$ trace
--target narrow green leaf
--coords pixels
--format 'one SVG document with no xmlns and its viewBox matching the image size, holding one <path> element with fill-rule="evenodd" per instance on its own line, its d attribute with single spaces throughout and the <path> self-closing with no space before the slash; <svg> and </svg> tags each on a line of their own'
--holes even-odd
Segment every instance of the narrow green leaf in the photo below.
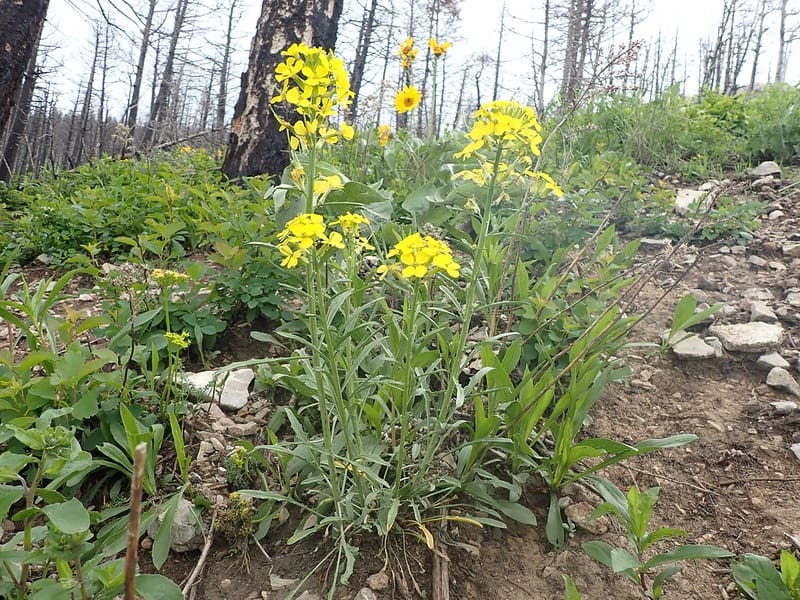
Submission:
<svg viewBox="0 0 800 600">
<path fill-rule="evenodd" d="M 699 559 L 710 559 L 729 558 L 735 555 L 734 554 L 718 547 L 706 545 L 683 545 L 669 552 L 657 555 L 653 557 L 645 563 L 645 568 L 649 569 L 679 561 Z"/>
</svg>

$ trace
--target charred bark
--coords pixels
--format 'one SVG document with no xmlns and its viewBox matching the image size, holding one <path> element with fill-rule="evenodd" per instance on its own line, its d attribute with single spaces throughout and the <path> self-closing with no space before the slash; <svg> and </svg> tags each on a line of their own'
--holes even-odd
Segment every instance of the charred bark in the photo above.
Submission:
<svg viewBox="0 0 800 600">
<path fill-rule="evenodd" d="M 5 130 L 26 71 L 30 57 L 37 42 L 41 28 L 46 16 L 49 0 L 0 0 L 0 134 Z"/>
<path fill-rule="evenodd" d="M 332 49 L 335 43 L 343 0 L 295 0 L 280 2 L 264 0 L 255 35 L 252 42 L 247 72 L 242 74 L 240 95 L 235 107 L 228 147 L 222 169 L 229 178 L 236 178 L 264 174 L 279 176 L 289 163 L 288 142 L 285 131 L 279 131 L 279 124 L 273 116 L 270 100 L 278 91 L 274 76 L 275 67 L 284 59 L 280 53 L 295 42 Z"/>
</svg>

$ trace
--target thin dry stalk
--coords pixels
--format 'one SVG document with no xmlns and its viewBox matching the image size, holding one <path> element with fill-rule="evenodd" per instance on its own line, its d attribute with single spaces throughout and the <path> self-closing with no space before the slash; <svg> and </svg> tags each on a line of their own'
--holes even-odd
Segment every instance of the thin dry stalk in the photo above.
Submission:
<svg viewBox="0 0 800 600">
<path fill-rule="evenodd" d="M 135 581 L 138 553 L 139 532 L 142 508 L 142 486 L 147 450 L 147 445 L 143 442 L 136 446 L 134 453 L 134 469 L 131 486 L 129 526 L 128 531 L 128 541 L 125 559 L 125 577 L 124 600 L 136 600 Z"/>
</svg>

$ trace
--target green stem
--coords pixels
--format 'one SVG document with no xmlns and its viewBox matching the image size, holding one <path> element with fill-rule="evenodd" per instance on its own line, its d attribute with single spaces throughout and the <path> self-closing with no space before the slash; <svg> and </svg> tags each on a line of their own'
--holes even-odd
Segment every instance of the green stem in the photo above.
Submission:
<svg viewBox="0 0 800 600">
<path fill-rule="evenodd" d="M 503 147 L 498 143 L 493 161 L 492 175 L 483 208 L 481 226 L 476 243 L 472 271 L 466 285 L 464 308 L 461 321 L 461 326 L 450 352 L 451 359 L 447 376 L 447 384 L 439 408 L 439 413 L 435 422 L 439 424 L 449 423 L 447 416 L 448 412 L 453 410 L 453 400 L 464 360 L 470 325 L 474 311 L 474 305 L 478 283 L 482 272 L 490 226 L 490 213 L 497 186 L 498 170 L 502 155 Z M 443 440 L 436 434 L 428 445 L 422 464 L 427 465 L 431 463 Z M 419 471 L 417 479 L 423 474 L 423 470 Z"/>
<path fill-rule="evenodd" d="M 312 136 L 310 140 L 310 146 L 308 156 L 308 167 L 305 178 L 304 187 L 305 201 L 305 212 L 309 214 L 314 212 L 314 199 L 313 188 L 316 172 L 316 136 Z"/>
<path fill-rule="evenodd" d="M 36 473 L 30 485 L 25 489 L 25 499 L 26 509 L 30 509 L 34 506 L 35 495 L 36 491 L 45 471 L 46 455 L 43 455 L 38 465 Z M 34 519 L 34 515 L 28 515 L 24 521 L 24 527 L 23 550 L 29 553 L 32 549 L 32 524 Z M 19 583 L 23 598 L 26 594 L 30 566 L 27 562 L 22 565 L 20 574 Z"/>
<path fill-rule="evenodd" d="M 396 456 L 396 469 L 394 486 L 397 494 L 400 489 L 403 478 L 403 473 L 408 434 L 409 422 L 413 407 L 416 384 L 413 371 L 413 340 L 415 336 L 415 327 L 417 319 L 418 301 L 420 292 L 419 281 L 414 279 L 411 297 L 404 300 L 403 317 L 403 341 L 404 347 L 403 368 L 403 386 L 398 397 L 400 401 L 396 408 L 399 414 L 400 434 L 398 444 L 394 449 Z"/>
</svg>

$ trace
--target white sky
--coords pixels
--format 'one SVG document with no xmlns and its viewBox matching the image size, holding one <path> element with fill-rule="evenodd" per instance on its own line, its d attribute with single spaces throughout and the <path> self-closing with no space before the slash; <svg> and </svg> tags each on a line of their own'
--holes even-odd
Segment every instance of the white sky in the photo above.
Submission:
<svg viewBox="0 0 800 600">
<path fill-rule="evenodd" d="M 636 37 L 652 42 L 661 30 L 667 48 L 671 49 L 673 36 L 677 33 L 679 42 L 678 59 L 687 63 L 686 72 L 689 78 L 687 90 L 690 94 L 696 90 L 698 52 L 700 41 L 715 32 L 724 0 L 637 0 L 642 7 L 650 6 L 647 16 L 637 28 Z M 109 0 L 51 0 L 45 41 L 53 45 L 52 60 L 64 65 L 48 78 L 58 85 L 62 107 L 71 108 L 79 82 L 87 74 L 91 51 L 91 26 L 80 13 L 96 14 L 95 2 L 100 2 L 108 8 Z M 543 0 L 462 0 L 460 30 L 443 39 L 453 39 L 454 45 L 448 56 L 451 66 L 466 60 L 472 55 L 483 52 L 495 56 L 501 8 L 505 2 L 509 16 L 531 17 Z M 238 95 L 239 75 L 247 59 L 250 41 L 261 6 L 261 0 L 241 0 L 244 14 L 240 22 L 229 94 L 231 105 Z M 502 84 L 509 89 L 514 89 L 515 72 L 520 73 L 527 69 L 528 42 L 507 33 L 504 43 L 502 63 L 505 74 Z M 112 74 L 115 80 L 113 105 L 124 106 L 132 65 L 124 64 L 134 61 L 133 57 L 119 60 Z M 766 81 L 769 73 L 774 73 L 777 56 L 774 40 L 777 36 L 774 25 L 766 36 L 766 46 L 758 81 Z M 787 80 L 795 84 L 800 77 L 800 43 L 798 41 L 790 57 Z M 206 43 L 199 37 L 192 39 L 191 47 L 201 54 Z M 118 19 L 119 23 L 137 37 L 133 23 Z M 218 34 L 210 33 L 218 42 L 222 36 L 221 26 L 217 26 Z M 742 73 L 750 73 L 747 65 Z M 507 25 L 514 26 L 507 17 Z M 628 27 L 621 23 L 620 30 Z M 162 0 L 165 6 L 172 3 Z M 147 58 L 152 61 L 152 51 Z"/>
</svg>

